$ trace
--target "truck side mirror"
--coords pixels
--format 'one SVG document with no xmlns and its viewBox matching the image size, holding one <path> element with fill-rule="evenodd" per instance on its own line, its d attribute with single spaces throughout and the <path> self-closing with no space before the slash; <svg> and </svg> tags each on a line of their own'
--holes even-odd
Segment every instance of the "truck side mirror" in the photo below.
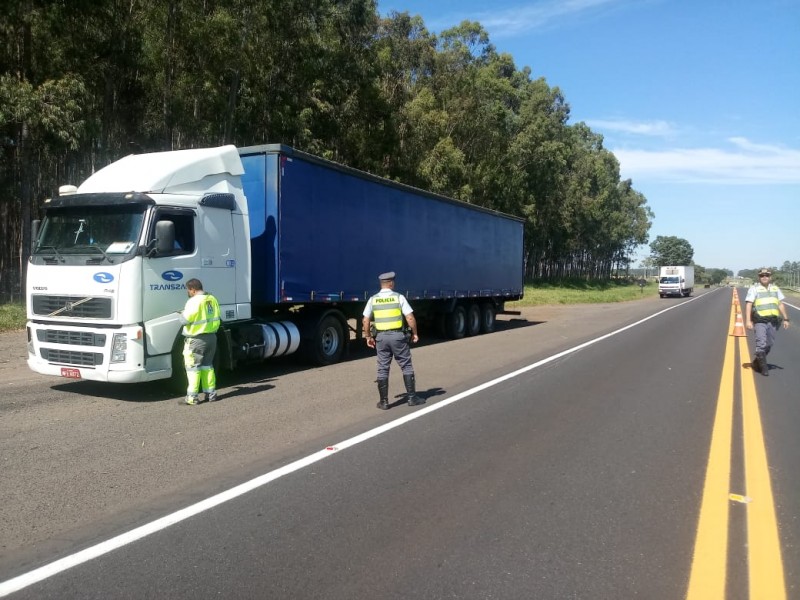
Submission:
<svg viewBox="0 0 800 600">
<path fill-rule="evenodd" d="M 156 250 L 158 254 L 166 254 L 173 251 L 175 242 L 175 224 L 171 221 L 158 221 L 155 226 L 156 242 Z"/>
</svg>

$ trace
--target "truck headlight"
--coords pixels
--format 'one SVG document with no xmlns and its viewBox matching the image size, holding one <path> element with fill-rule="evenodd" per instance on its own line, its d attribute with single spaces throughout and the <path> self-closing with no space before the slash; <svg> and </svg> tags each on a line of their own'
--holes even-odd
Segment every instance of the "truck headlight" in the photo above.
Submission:
<svg viewBox="0 0 800 600">
<path fill-rule="evenodd" d="M 33 342 L 32 337 L 32 332 L 30 327 L 26 327 L 27 331 L 27 346 L 28 352 L 30 355 L 34 355 L 35 351 Z"/>
<path fill-rule="evenodd" d="M 112 338 L 111 363 L 121 363 L 126 361 L 127 349 L 127 336 L 123 333 L 115 333 Z"/>
</svg>

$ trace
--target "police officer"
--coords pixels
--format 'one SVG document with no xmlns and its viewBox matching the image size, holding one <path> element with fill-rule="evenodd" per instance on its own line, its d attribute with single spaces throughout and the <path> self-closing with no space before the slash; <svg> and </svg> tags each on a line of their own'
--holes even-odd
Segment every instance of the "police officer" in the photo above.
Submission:
<svg viewBox="0 0 800 600">
<path fill-rule="evenodd" d="M 766 358 L 770 351 L 774 342 L 776 332 L 782 321 L 783 328 L 787 330 L 790 321 L 787 316 L 785 307 L 783 303 L 784 296 L 778 286 L 772 283 L 770 279 L 772 274 L 768 268 L 764 267 L 758 271 L 759 282 L 749 288 L 745 301 L 746 328 L 755 331 L 755 357 L 751 364 L 753 369 L 758 371 L 765 376 L 769 376 L 769 368 Z"/>
<path fill-rule="evenodd" d="M 204 291 L 201 281 L 197 279 L 191 279 L 186 283 L 187 293 L 189 298 L 180 317 L 185 338 L 183 354 L 188 382 L 186 399 L 182 403 L 189 405 L 196 405 L 200 402 L 199 393 L 201 385 L 207 401 L 212 402 L 218 399 L 213 361 L 217 343 L 216 333 L 220 326 L 221 320 L 219 303 L 213 295 Z"/>
<path fill-rule="evenodd" d="M 411 307 L 404 296 L 394 291 L 395 272 L 387 272 L 379 276 L 381 290 L 369 299 L 363 312 L 362 326 L 367 345 L 377 349 L 377 383 L 379 394 L 378 409 L 385 410 L 389 408 L 388 397 L 389 374 L 392 358 L 396 360 L 402 372 L 407 395 L 408 406 L 420 405 L 426 401 L 415 393 L 415 378 L 408 338 L 405 335 L 403 322 L 404 318 L 411 331 L 411 342 L 417 343 L 419 339 L 416 320 Z M 374 318 L 375 338 L 371 334 L 371 318 Z"/>
</svg>

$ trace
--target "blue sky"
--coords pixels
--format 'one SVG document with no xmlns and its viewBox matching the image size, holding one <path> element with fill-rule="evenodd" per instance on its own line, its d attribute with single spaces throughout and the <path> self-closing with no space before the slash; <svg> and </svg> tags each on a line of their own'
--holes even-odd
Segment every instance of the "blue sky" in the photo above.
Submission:
<svg viewBox="0 0 800 600">
<path fill-rule="evenodd" d="M 511 54 L 518 69 L 530 66 L 533 78 L 544 77 L 550 86 L 560 88 L 571 108 L 570 123 L 586 122 L 620 161 L 622 178 L 632 178 L 635 189 L 644 194 L 655 217 L 650 232 L 651 243 L 658 235 L 683 237 L 694 247 L 694 262 L 708 268 L 742 269 L 782 265 L 784 261 L 800 261 L 800 2 L 794 0 L 473 0 L 377 0 L 382 16 L 393 10 L 421 15 L 429 31 L 438 32 L 468 20 L 481 22 L 498 51 Z M 636 254 L 634 267 L 651 251 L 644 245 Z"/>
</svg>

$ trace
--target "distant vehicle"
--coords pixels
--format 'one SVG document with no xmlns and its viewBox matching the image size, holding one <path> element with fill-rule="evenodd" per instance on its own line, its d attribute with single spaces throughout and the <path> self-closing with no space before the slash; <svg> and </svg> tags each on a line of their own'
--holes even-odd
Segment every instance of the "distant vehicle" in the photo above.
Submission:
<svg viewBox="0 0 800 600">
<path fill-rule="evenodd" d="M 694 283 L 694 266 L 661 266 L 659 274 L 659 294 L 661 298 L 668 296 L 681 296 L 686 297 L 692 294 Z"/>
</svg>

